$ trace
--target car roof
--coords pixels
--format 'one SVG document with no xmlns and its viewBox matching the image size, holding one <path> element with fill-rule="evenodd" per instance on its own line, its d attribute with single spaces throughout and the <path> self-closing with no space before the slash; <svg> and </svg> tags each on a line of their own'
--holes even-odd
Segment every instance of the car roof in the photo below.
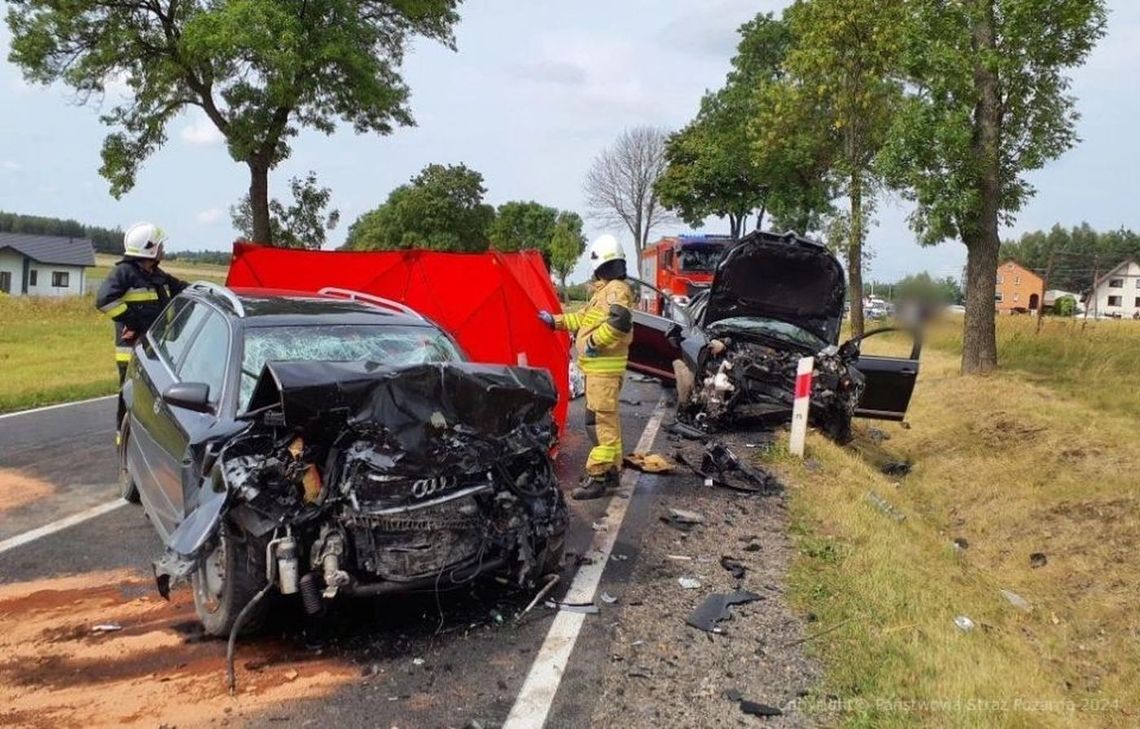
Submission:
<svg viewBox="0 0 1140 729">
<path fill-rule="evenodd" d="M 409 310 L 404 311 L 359 299 L 279 289 L 229 288 L 239 302 L 244 312 L 240 319 L 246 327 L 305 325 L 310 326 L 324 326 L 338 324 L 360 324 L 435 327 L 432 323 Z M 187 289 L 187 293 L 222 303 L 208 291 Z M 233 312 L 235 306 L 224 307 Z"/>
</svg>

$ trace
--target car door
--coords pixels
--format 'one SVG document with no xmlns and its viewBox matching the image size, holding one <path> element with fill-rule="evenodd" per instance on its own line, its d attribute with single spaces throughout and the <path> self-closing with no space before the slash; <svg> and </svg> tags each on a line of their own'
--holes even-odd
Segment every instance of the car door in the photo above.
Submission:
<svg viewBox="0 0 1140 729">
<path fill-rule="evenodd" d="M 915 330 L 896 327 L 888 327 L 868 332 L 861 337 L 849 341 L 845 346 L 858 345 L 861 353 L 854 363 L 854 367 L 864 375 L 866 386 L 855 412 L 855 417 L 900 421 L 904 419 L 914 389 L 919 367 L 919 359 L 922 346 L 921 335 Z M 889 332 L 901 332 L 911 338 L 909 356 L 895 356 L 864 354 L 861 350 L 868 339 Z"/>
<path fill-rule="evenodd" d="M 628 354 L 627 369 L 667 381 L 674 381 L 673 361 L 681 358 L 681 352 L 677 344 L 676 335 L 679 330 L 679 325 L 670 319 L 640 311 L 633 310 L 633 336 Z"/>
<path fill-rule="evenodd" d="M 146 356 L 149 377 L 139 383 L 145 386 L 135 388 L 131 420 L 139 429 L 134 434 L 150 475 L 150 488 L 139 490 L 155 527 L 165 539 L 182 519 L 181 462 L 186 443 L 186 427 L 182 421 L 188 418 L 188 411 L 170 406 L 161 396 L 173 384 L 179 381 L 177 372 L 190 348 L 195 335 L 211 313 L 210 307 L 201 301 L 189 299 L 169 322 L 151 330 L 142 353 Z"/>
</svg>

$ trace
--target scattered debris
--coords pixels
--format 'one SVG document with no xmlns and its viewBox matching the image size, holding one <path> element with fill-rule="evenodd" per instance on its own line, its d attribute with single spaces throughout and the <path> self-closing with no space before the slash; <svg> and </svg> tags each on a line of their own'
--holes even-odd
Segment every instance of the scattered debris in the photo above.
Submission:
<svg viewBox="0 0 1140 729">
<path fill-rule="evenodd" d="M 525 615 L 559 582 L 560 578 L 559 574 L 552 574 L 547 576 L 547 581 L 543 588 L 539 591 L 528 605 L 516 616 L 515 621 L 518 622 Z"/>
<path fill-rule="evenodd" d="M 666 559 L 677 561 L 692 561 L 692 557 L 684 555 L 666 555 Z"/>
<path fill-rule="evenodd" d="M 625 554 L 613 553 L 611 555 L 611 559 L 615 561 L 627 561 L 629 558 L 629 556 Z"/>
<path fill-rule="evenodd" d="M 728 688 L 723 693 L 726 699 L 733 702 L 738 702 L 742 700 L 743 696 L 742 692 L 738 689 L 734 688 Z"/>
<path fill-rule="evenodd" d="M 1015 593 L 1006 589 L 1001 589 L 1000 594 L 1012 605 L 1020 610 L 1027 612 L 1032 611 L 1032 606 L 1026 599 Z"/>
<path fill-rule="evenodd" d="M 681 577 L 677 579 L 680 587 L 684 589 L 699 589 L 702 583 L 697 579 L 689 577 Z"/>
<path fill-rule="evenodd" d="M 585 614 L 597 614 L 601 611 L 597 606 L 592 603 L 557 603 L 553 601 L 548 601 L 544 604 L 549 608 L 553 609 L 555 608 L 561 611 Z"/>
<path fill-rule="evenodd" d="M 740 580 L 744 578 L 746 571 L 745 565 L 737 559 L 730 556 L 721 556 L 720 561 L 720 565 L 729 572 L 734 579 Z"/>
<path fill-rule="evenodd" d="M 618 399 L 620 403 L 631 406 L 638 406 L 642 404 L 642 401 L 628 398 L 622 397 Z"/>
<path fill-rule="evenodd" d="M 690 615 L 685 622 L 689 625 L 705 632 L 719 633 L 720 631 L 716 624 L 731 617 L 730 610 L 731 605 L 750 603 L 761 598 L 759 594 L 738 590 L 732 593 L 715 593 L 708 596 Z"/>
<path fill-rule="evenodd" d="M 1043 552 L 1035 552 L 1030 555 L 1029 559 L 1031 568 L 1039 568 L 1044 566 L 1048 563 L 1047 557 Z"/>
<path fill-rule="evenodd" d="M 761 544 L 757 542 L 752 542 L 743 547 L 743 551 L 748 552 L 756 552 L 761 550 Z"/>
<path fill-rule="evenodd" d="M 571 360 L 569 366 L 569 395 L 571 399 L 577 399 L 585 394 L 585 376 L 575 360 Z"/>
<path fill-rule="evenodd" d="M 290 669 L 285 672 L 284 677 L 286 680 L 291 682 L 296 680 L 300 675 L 298 671 L 294 669 Z"/>
<path fill-rule="evenodd" d="M 768 474 L 739 459 L 736 454 L 720 441 L 714 441 L 707 444 L 699 473 L 707 479 L 712 478 L 712 484 L 750 493 L 758 493 L 772 488 L 775 480 Z"/>
<path fill-rule="evenodd" d="M 963 551 L 968 549 L 969 545 L 968 541 L 963 537 L 959 537 L 954 539 L 952 543 L 954 547 L 958 550 Z"/>
<path fill-rule="evenodd" d="M 598 532 L 605 531 L 609 528 L 607 525 L 597 522 L 593 522 L 592 527 L 593 531 Z"/>
<path fill-rule="evenodd" d="M 890 439 L 890 435 L 886 432 L 878 428 L 870 427 L 867 431 L 868 438 L 870 439 L 873 444 L 878 445 L 884 441 Z"/>
<path fill-rule="evenodd" d="M 780 709 L 765 704 L 744 699 L 740 701 L 740 708 L 743 713 L 754 716 L 763 717 L 781 716 L 783 713 Z"/>
<path fill-rule="evenodd" d="M 880 470 L 883 474 L 892 477 L 899 478 L 907 476 L 912 471 L 912 464 L 908 461 L 891 461 L 884 464 Z"/>
<path fill-rule="evenodd" d="M 699 429 L 679 421 L 674 421 L 665 425 L 664 429 L 668 432 L 688 440 L 694 440 L 703 441 L 708 438 L 708 434 Z"/>
<path fill-rule="evenodd" d="M 969 632 L 973 630 L 976 624 L 968 617 L 963 615 L 959 615 L 954 618 L 955 625 L 963 632 Z"/>
<path fill-rule="evenodd" d="M 879 511 L 893 520 L 899 523 L 903 522 L 906 518 L 906 516 L 873 491 L 868 491 L 865 497 L 870 504 Z"/>
<path fill-rule="evenodd" d="M 633 452 L 624 457 L 624 461 L 625 465 L 638 471 L 654 474 L 666 474 L 674 472 L 676 468 L 674 464 L 658 454 Z"/>
<path fill-rule="evenodd" d="M 822 471 L 823 465 L 817 458 L 809 458 L 804 461 L 804 468 L 810 472 L 817 472 Z"/>
<path fill-rule="evenodd" d="M 670 508 L 668 516 L 661 516 L 661 521 L 681 531 L 686 532 L 690 531 L 696 526 L 704 523 L 704 516 L 696 512 Z"/>
<path fill-rule="evenodd" d="M 604 603 L 609 604 L 615 604 L 618 600 L 618 598 L 609 594 L 609 593 L 604 591 L 600 596 L 600 598 Z"/>
<path fill-rule="evenodd" d="M 417 657 L 413 659 L 412 663 L 416 666 L 420 666 L 424 665 L 425 661 L 422 657 Z"/>
<path fill-rule="evenodd" d="M 116 623 L 106 623 L 93 626 L 91 630 L 92 634 L 101 634 L 120 631 L 123 629 L 121 625 Z"/>
<path fill-rule="evenodd" d="M 631 677 L 648 679 L 653 678 L 653 674 L 650 669 L 643 667 L 639 667 L 627 672 L 627 676 Z"/>
</svg>

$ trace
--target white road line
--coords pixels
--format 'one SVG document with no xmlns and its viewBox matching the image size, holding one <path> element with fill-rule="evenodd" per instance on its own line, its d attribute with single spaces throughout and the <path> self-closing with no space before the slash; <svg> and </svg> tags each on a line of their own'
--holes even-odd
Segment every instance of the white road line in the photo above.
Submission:
<svg viewBox="0 0 1140 729">
<path fill-rule="evenodd" d="M 559 685 L 586 616 L 580 613 L 563 611 L 557 614 L 535 659 L 509 715 L 501 729 L 541 729 L 545 723 Z M 613 497 L 608 505 L 607 514 L 601 521 L 606 529 L 596 532 L 588 556 L 591 560 L 579 568 L 564 599 L 567 603 L 585 603 L 592 602 L 632 498 L 632 492 L 629 498 Z M 635 450 L 648 453 L 656 436 L 666 409 L 664 397 L 658 404 L 639 440 Z M 623 475 L 621 487 L 633 489 L 639 474 L 628 468 Z"/>
<path fill-rule="evenodd" d="M 29 543 L 35 540 L 55 533 L 110 512 L 127 504 L 125 500 L 119 498 L 56 521 L 0 542 L 0 554 Z"/>
<path fill-rule="evenodd" d="M 117 397 L 117 395 L 107 395 L 83 400 L 56 404 L 47 406 L 14 412 L 0 415 L 0 419 L 4 419 L 47 411 L 109 399 Z"/>
</svg>

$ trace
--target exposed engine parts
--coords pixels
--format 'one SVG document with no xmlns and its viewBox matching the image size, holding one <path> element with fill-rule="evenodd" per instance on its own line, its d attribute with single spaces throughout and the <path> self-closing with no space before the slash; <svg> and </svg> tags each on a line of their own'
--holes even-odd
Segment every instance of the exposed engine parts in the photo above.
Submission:
<svg viewBox="0 0 1140 729">
<path fill-rule="evenodd" d="M 714 431 L 742 421 L 786 418 L 789 414 L 794 398 L 797 365 L 803 354 L 785 348 L 779 349 L 741 338 L 724 337 L 710 340 L 700 355 L 698 363 L 699 373 L 693 373 L 694 387 L 680 407 L 679 416 L 706 431 Z M 863 391 L 864 379 L 850 364 L 856 356 L 830 345 L 815 355 L 815 367 L 812 383 L 810 421 L 837 441 L 844 442 L 850 438 L 850 422 Z"/>
</svg>

